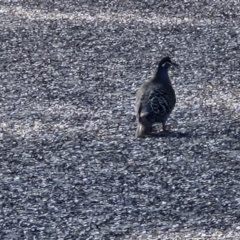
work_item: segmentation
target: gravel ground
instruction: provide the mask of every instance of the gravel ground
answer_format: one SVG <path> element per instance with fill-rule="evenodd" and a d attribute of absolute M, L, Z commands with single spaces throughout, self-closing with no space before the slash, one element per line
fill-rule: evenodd
<path fill-rule="evenodd" d="M 157 240 L 194 239 L 240 239 L 240 104 L 239 100 L 240 84 L 240 5 L 238 0 L 222 1 L 218 0 L 194 1 L 142 1 L 118 0 L 110 1 L 83 1 L 65 0 L 59 1 L 37 0 L 33 1 L 3 0 L 0 4 L 0 146 L 0 236 L 1 240 L 30 239 L 77 239 L 81 240 L 104 239 L 145 239 Z M 173 131 L 168 134 L 159 133 L 143 139 L 134 139 L 136 124 L 134 114 L 135 92 L 142 82 L 152 76 L 161 57 L 169 55 L 180 65 L 180 69 L 171 69 L 170 74 L 177 96 L 177 104 L 168 122 Z"/>

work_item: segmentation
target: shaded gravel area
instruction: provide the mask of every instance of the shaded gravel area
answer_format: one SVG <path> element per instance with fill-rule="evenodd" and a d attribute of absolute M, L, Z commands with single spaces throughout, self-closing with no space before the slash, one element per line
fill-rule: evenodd
<path fill-rule="evenodd" d="M 240 104 L 239 100 L 240 86 L 240 1 L 170 1 L 116 1 L 46 1 L 3 0 L 0 4 L 0 203 L 0 240 L 21 239 L 112 239 L 149 239 L 153 240 L 198 239 L 240 239 Z M 172 130 L 169 134 L 158 133 L 143 139 L 135 139 L 136 124 L 134 114 L 135 92 L 142 82 L 152 76 L 161 57 L 170 54 L 181 69 L 171 69 L 170 74 L 177 96 L 177 104 L 168 122 Z"/>

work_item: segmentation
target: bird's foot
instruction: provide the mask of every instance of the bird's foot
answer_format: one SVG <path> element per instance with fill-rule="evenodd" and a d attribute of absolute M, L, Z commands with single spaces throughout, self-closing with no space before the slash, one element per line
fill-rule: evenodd
<path fill-rule="evenodd" d="M 156 132 L 156 129 L 155 128 L 151 126 L 150 128 L 149 126 L 148 133 L 152 133 Z"/>
<path fill-rule="evenodd" d="M 171 129 L 170 126 L 165 126 L 167 125 L 163 124 L 163 131 L 166 132 L 170 132 Z"/>

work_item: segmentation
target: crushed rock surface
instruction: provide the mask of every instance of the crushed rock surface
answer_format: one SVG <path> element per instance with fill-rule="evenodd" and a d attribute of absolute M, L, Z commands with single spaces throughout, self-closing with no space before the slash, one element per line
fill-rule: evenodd
<path fill-rule="evenodd" d="M 240 1 L 171 1 L 98 1 L 38 1 L 3 0 L 0 4 L 0 204 L 0 236 L 1 240 L 20 239 L 115 239 L 149 239 L 153 240 L 198 239 L 240 239 L 240 29 Z M 172 130 L 169 134 L 158 133 L 143 139 L 135 139 L 136 124 L 134 114 L 135 92 L 142 83 L 153 75 L 160 57 L 169 55 L 180 65 L 180 69 L 170 69 L 170 75 L 177 95 L 177 104 L 168 122 Z"/>

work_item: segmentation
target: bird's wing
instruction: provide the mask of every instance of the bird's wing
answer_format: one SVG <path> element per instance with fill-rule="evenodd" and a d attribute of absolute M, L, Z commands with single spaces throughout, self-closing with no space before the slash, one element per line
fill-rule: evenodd
<path fill-rule="evenodd" d="M 175 99 L 175 95 L 174 91 L 171 86 L 166 86 L 158 85 L 160 86 L 155 86 L 145 91 L 141 98 L 141 104 L 142 108 L 141 111 L 140 116 L 142 115 L 146 116 L 148 112 L 148 116 L 149 122 L 151 118 L 152 120 L 153 121 L 157 121 L 162 118 L 171 113 L 171 112 L 174 107 L 176 101 Z"/>
<path fill-rule="evenodd" d="M 136 117 L 139 118 L 140 116 L 141 110 L 143 105 L 142 103 L 142 99 L 144 98 L 146 86 L 146 83 L 142 85 L 138 90 L 136 94 L 136 102 L 135 107 Z"/>

